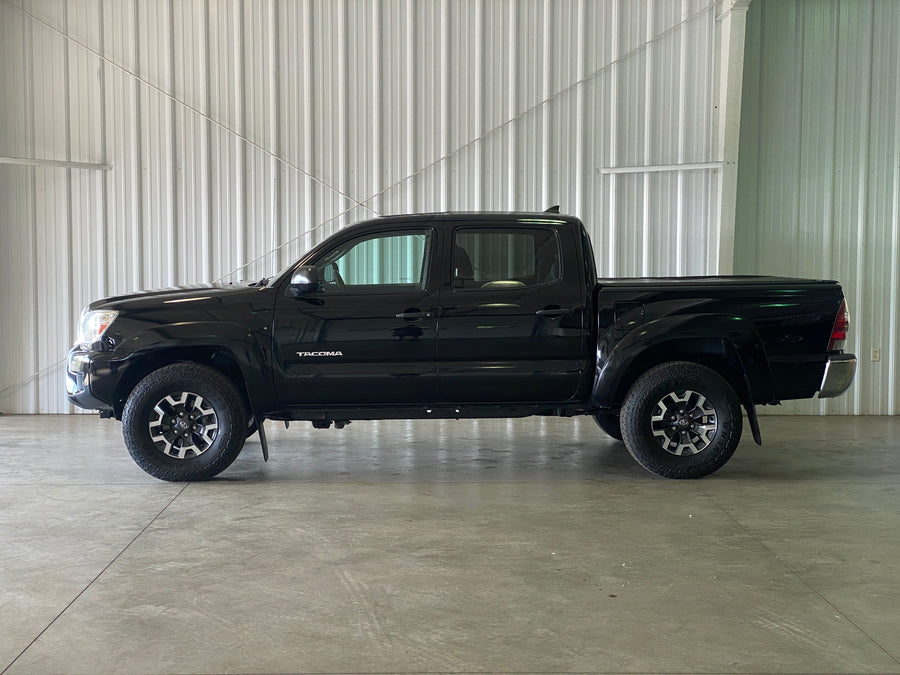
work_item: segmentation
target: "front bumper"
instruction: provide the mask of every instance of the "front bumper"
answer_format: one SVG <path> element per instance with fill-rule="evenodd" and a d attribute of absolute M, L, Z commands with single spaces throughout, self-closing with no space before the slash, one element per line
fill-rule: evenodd
<path fill-rule="evenodd" d="M 854 379 L 857 363 L 856 355 L 848 354 L 829 356 L 819 390 L 819 398 L 829 398 L 841 395 L 848 389 Z"/>
<path fill-rule="evenodd" d="M 110 373 L 108 353 L 84 350 L 76 347 L 69 351 L 67 359 L 66 376 L 66 392 L 70 401 L 81 408 L 100 410 L 112 410 L 113 406 L 111 401 L 97 395 L 93 390 L 92 384 L 98 373 Z"/>

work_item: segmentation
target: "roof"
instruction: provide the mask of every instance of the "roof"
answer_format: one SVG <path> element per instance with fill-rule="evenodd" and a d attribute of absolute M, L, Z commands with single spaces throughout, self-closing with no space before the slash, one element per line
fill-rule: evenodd
<path fill-rule="evenodd" d="M 354 223 L 351 227 L 373 225 L 381 225 L 387 222 L 396 223 L 437 223 L 506 222 L 515 221 L 532 224 L 554 224 L 567 223 L 580 224 L 580 220 L 574 216 L 548 212 L 500 212 L 490 211 L 480 212 L 476 211 L 468 212 L 459 211 L 455 212 L 438 212 L 407 214 L 390 214 Z"/>

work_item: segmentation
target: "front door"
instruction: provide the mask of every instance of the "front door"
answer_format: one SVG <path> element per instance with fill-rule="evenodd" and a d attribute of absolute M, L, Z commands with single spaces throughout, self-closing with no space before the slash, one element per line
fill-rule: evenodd
<path fill-rule="evenodd" d="M 581 287 L 576 244 L 568 230 L 543 227 L 460 226 L 453 229 L 450 246 L 451 282 L 441 295 L 441 315 L 437 345 L 438 375 L 441 400 L 448 403 L 561 402 L 575 396 L 587 365 L 584 359 L 585 293 Z"/>
<path fill-rule="evenodd" d="M 320 280 L 319 290 L 294 298 L 286 284 L 277 297 L 273 331 L 276 395 L 283 406 L 333 404 L 402 404 L 434 400 L 437 392 L 435 358 L 437 314 L 437 292 L 431 267 L 435 240 L 433 229 L 426 227 L 388 229 L 341 239 L 308 264 L 316 265 Z"/>

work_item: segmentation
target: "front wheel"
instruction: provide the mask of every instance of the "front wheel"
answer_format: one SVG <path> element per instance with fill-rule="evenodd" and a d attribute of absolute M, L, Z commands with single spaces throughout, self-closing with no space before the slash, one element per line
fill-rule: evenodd
<path fill-rule="evenodd" d="M 630 453 L 645 469 L 659 476 L 671 478 L 698 478 L 711 474 L 723 466 L 734 453 L 741 438 L 742 420 L 740 403 L 731 386 L 715 371 L 695 363 L 675 361 L 654 367 L 639 377 L 625 397 L 620 417 L 623 439 Z"/>
<path fill-rule="evenodd" d="M 193 363 L 175 363 L 150 373 L 134 389 L 127 400 L 122 417 L 124 439 L 130 454 L 139 467 L 152 476 L 166 481 L 193 481 L 210 479 L 226 469 L 237 457 L 243 446 L 248 427 L 246 407 L 241 396 L 230 379 L 210 367 Z"/>

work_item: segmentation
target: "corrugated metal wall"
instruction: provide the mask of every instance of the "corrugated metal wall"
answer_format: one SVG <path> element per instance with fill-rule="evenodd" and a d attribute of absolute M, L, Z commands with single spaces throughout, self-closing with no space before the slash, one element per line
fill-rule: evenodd
<path fill-rule="evenodd" d="M 335 0 L 160 0 L 0 1 L 0 156 L 113 165 L 110 170 L 0 164 L 0 202 L 2 299 L 0 411 L 54 412 L 71 410 L 62 393 L 62 363 L 81 307 L 94 298 L 135 289 L 205 281 L 253 279 L 273 272 L 340 227 L 373 214 L 450 209 L 541 209 L 557 203 L 589 224 L 602 275 L 697 274 L 717 272 L 718 172 L 716 166 L 645 173 L 609 173 L 609 168 L 715 162 L 716 1 L 710 0 L 435 0 L 431 2 Z"/>
<path fill-rule="evenodd" d="M 847 347 L 861 358 L 856 382 L 848 393 L 833 401 L 792 403 L 774 411 L 867 414 L 900 414 L 898 337 L 900 333 L 900 69 L 900 3 L 890 0 L 872 2 L 802 0 L 752 3 L 747 19 L 746 48 L 734 271 L 840 279 L 852 311 L 852 328 Z"/>

